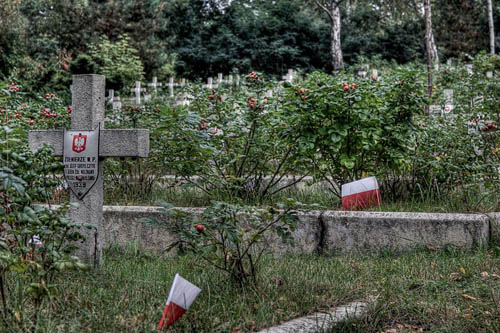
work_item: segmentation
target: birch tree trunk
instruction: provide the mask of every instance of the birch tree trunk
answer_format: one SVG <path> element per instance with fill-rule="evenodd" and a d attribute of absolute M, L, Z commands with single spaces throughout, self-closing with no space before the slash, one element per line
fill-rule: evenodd
<path fill-rule="evenodd" d="M 432 37 L 432 17 L 430 4 L 430 0 L 424 0 L 425 22 L 426 29 L 425 34 L 425 39 L 427 58 L 428 87 L 428 91 L 427 93 L 429 100 L 432 96 L 432 90 L 433 76 L 432 69 L 433 71 L 432 64 L 432 41 L 431 43 Z M 427 103 L 426 108 L 426 115 L 429 116 L 429 106 Z"/>
<path fill-rule="evenodd" d="M 494 26 L 493 15 L 492 0 L 487 0 L 488 10 L 488 16 L 489 30 L 490 48 L 490 52 L 491 54 L 495 54 L 495 41 Z"/>
<path fill-rule="evenodd" d="M 334 71 L 339 71 L 344 69 L 344 65 L 343 56 L 341 45 L 341 23 L 339 3 L 340 2 L 332 0 L 331 9 L 332 16 L 331 39 L 331 46 L 332 64 Z"/>
<path fill-rule="evenodd" d="M 431 24 L 430 32 L 431 36 L 430 40 L 431 46 L 431 58 L 433 63 L 435 64 L 439 64 L 439 57 L 435 41 L 434 35 L 432 30 L 432 26 Z"/>
<path fill-rule="evenodd" d="M 343 53 L 341 46 L 341 26 L 340 5 L 344 0 L 314 0 L 314 3 L 328 14 L 332 24 L 331 29 L 331 44 L 330 48 L 332 60 L 332 66 L 335 72 L 344 69 Z"/>

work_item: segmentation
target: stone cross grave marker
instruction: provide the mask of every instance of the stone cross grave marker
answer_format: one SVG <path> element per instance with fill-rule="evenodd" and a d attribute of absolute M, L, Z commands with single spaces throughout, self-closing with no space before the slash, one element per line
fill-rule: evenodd
<path fill-rule="evenodd" d="M 471 64 L 466 64 L 465 67 L 466 70 L 469 75 L 473 75 L 474 73 L 473 65 Z"/>
<path fill-rule="evenodd" d="M 147 85 L 151 87 L 154 89 L 155 92 L 157 89 L 157 88 L 162 86 L 162 83 L 159 83 L 156 76 L 152 78 L 152 82 Z"/>
<path fill-rule="evenodd" d="M 285 82 L 292 83 L 296 77 L 297 76 L 297 72 L 296 71 L 292 69 L 288 69 L 288 70 L 287 74 L 282 77 L 282 78 Z"/>
<path fill-rule="evenodd" d="M 70 207 L 69 218 L 74 221 L 93 225 L 95 229 L 81 231 L 86 238 L 85 243 L 81 246 L 78 254 L 82 259 L 95 266 L 101 265 L 102 259 L 103 221 L 103 163 L 105 157 L 147 157 L 149 153 L 149 131 L 144 129 L 104 129 L 105 91 L 105 77 L 101 75 L 74 75 L 73 80 L 72 103 L 73 108 L 71 126 L 72 131 L 84 131 L 93 130 L 100 126 L 99 151 L 97 180 L 91 189 L 81 200 L 70 190 L 70 203 L 78 203 L 78 207 Z M 52 147 L 54 156 L 63 156 L 64 136 L 64 130 L 35 130 L 29 132 L 29 146 L 32 151 L 36 151 L 46 144 Z"/>
<path fill-rule="evenodd" d="M 443 91 L 445 102 L 445 107 L 444 112 L 446 113 L 450 113 L 453 109 L 453 96 L 454 90 L 452 89 L 444 89 Z"/>
<path fill-rule="evenodd" d="M 108 103 L 111 104 L 113 103 L 114 99 L 114 91 L 113 89 L 109 89 L 108 92 Z"/>
<path fill-rule="evenodd" d="M 131 92 L 135 93 L 135 105 L 140 105 L 141 103 L 141 92 L 146 91 L 146 89 L 142 88 L 141 87 L 141 82 L 136 80 L 135 87 L 131 89 Z"/>
<path fill-rule="evenodd" d="M 170 77 L 169 80 L 169 81 L 168 85 L 167 85 L 169 89 L 169 93 L 170 97 L 173 97 L 174 95 L 174 85 L 175 87 L 174 81 L 174 77 Z"/>
<path fill-rule="evenodd" d="M 213 84 L 213 78 L 211 77 L 210 76 L 207 80 L 207 84 L 202 86 L 203 88 L 208 89 L 217 89 L 218 87 L 218 85 L 217 84 Z"/>
<path fill-rule="evenodd" d="M 365 71 L 358 71 L 357 75 L 363 78 L 365 78 L 367 76 L 367 72 Z"/>

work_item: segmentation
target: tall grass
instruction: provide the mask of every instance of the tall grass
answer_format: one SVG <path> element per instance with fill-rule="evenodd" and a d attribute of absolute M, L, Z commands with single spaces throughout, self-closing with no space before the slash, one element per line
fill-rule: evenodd
<path fill-rule="evenodd" d="M 401 256 L 394 256 L 389 253 L 370 256 L 319 256 L 308 255 L 277 257 L 268 256 L 262 263 L 258 288 L 239 288 L 228 281 L 217 271 L 209 267 L 201 266 L 195 257 L 169 258 L 143 253 L 132 246 L 128 249 L 112 248 L 106 251 L 102 268 L 86 273 L 66 273 L 55 281 L 60 294 L 48 302 L 40 317 L 39 332 L 154 332 L 175 273 L 180 274 L 202 288 L 202 292 L 185 316 L 174 325 L 171 332 L 249 332 L 278 324 L 293 318 L 320 311 L 329 311 L 335 307 L 352 301 L 374 299 L 365 317 L 339 324 L 333 332 L 374 332 L 401 327 L 413 327 L 415 333 L 419 330 L 441 332 L 500 332 L 500 250 L 465 252 L 453 249 L 436 252 L 421 250 Z M 26 303 L 26 312 L 31 306 Z"/>

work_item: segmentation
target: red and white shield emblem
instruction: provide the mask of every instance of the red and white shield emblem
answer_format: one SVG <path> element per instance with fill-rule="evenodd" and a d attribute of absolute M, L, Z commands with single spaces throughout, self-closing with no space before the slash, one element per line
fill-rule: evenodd
<path fill-rule="evenodd" d="M 87 135 L 78 134 L 73 137 L 72 150 L 77 153 L 80 153 L 84 151 L 86 147 L 87 137 Z"/>

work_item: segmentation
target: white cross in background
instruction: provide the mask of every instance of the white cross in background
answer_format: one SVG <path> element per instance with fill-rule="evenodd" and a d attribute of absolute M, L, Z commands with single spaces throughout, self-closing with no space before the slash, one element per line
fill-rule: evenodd
<path fill-rule="evenodd" d="M 152 79 L 152 82 L 148 84 L 148 86 L 153 88 L 156 92 L 157 88 L 157 87 L 161 87 L 162 85 L 162 83 L 158 83 L 157 78 L 155 75 Z"/>
<path fill-rule="evenodd" d="M 140 105 L 141 103 L 141 92 L 146 90 L 143 88 L 141 88 L 141 82 L 136 80 L 135 87 L 131 89 L 131 92 L 135 93 L 135 103 L 136 105 Z"/>

